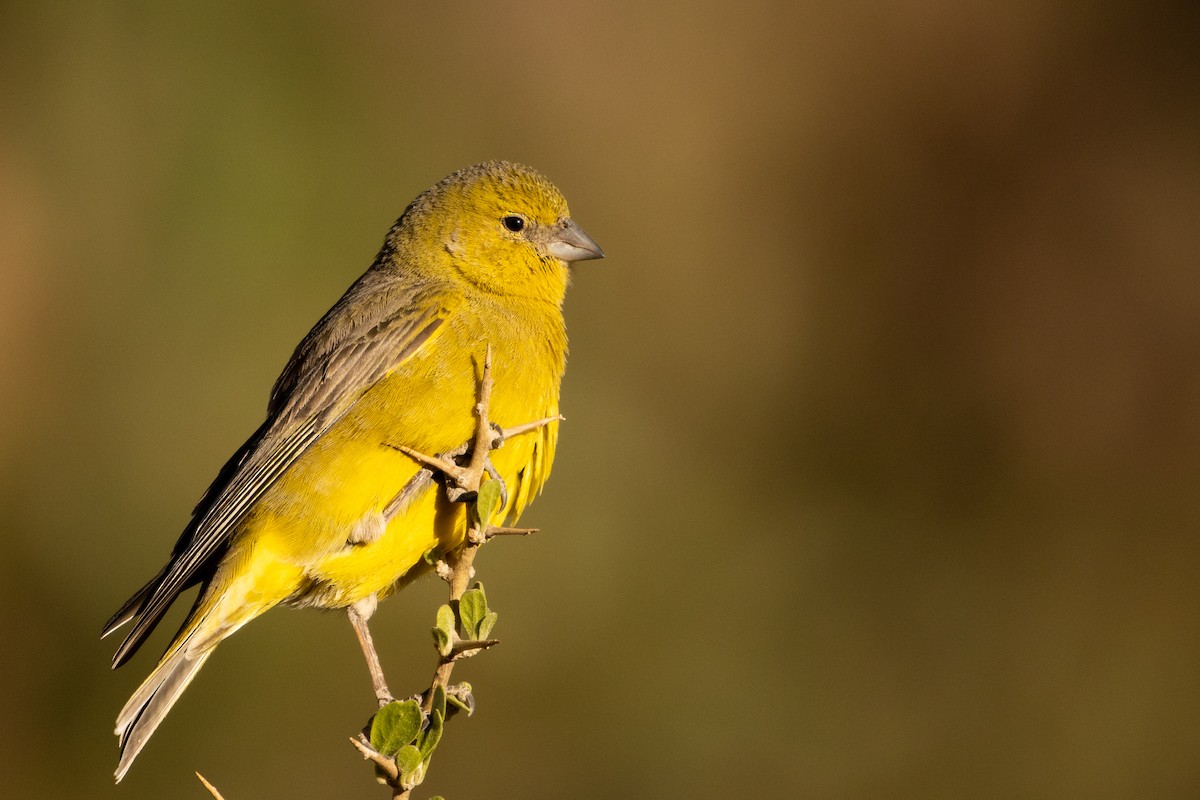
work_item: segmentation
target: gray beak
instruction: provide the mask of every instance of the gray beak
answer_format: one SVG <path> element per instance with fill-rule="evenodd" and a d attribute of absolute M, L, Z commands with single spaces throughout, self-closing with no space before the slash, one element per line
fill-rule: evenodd
<path fill-rule="evenodd" d="M 547 253 L 567 263 L 604 258 L 604 253 L 598 244 L 579 226 L 573 220 L 567 219 L 560 230 L 556 231 L 546 246 Z"/>

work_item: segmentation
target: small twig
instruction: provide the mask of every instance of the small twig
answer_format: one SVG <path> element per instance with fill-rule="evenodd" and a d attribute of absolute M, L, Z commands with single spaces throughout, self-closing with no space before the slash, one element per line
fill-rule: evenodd
<path fill-rule="evenodd" d="M 470 580 L 474 573 L 472 564 L 480 545 L 471 542 L 469 535 L 467 540 L 457 553 L 450 554 L 445 562 L 447 569 L 444 578 L 450 586 L 449 597 L 451 605 L 456 608 L 466 590 Z M 444 688 L 448 687 L 456 659 L 452 652 L 450 656 L 440 657 L 429 689 L 425 694 L 422 704 L 422 712 L 429 713 L 432 708 L 434 695 L 439 685 Z"/>
<path fill-rule="evenodd" d="M 451 459 L 427 455 L 405 445 L 400 444 L 384 443 L 388 447 L 403 453 L 426 468 L 446 475 L 456 482 L 467 475 L 467 468 L 460 466 Z"/>
<path fill-rule="evenodd" d="M 528 536 L 540 532 L 540 528 L 522 528 L 499 526 L 489 526 L 485 534 L 485 539 L 490 539 L 496 536 L 503 536 L 507 535 L 516 536 Z"/>
<path fill-rule="evenodd" d="M 485 532 L 480 532 L 478 528 L 473 526 L 467 532 L 465 541 L 471 545 L 478 546 L 497 536 L 525 536 L 538 533 L 541 529 L 533 528 L 521 528 L 489 525 Z M 439 570 L 438 575 L 446 579 Z"/>
<path fill-rule="evenodd" d="M 195 774 L 203 785 L 216 800 L 225 800 L 215 786 L 208 781 L 204 776 L 197 771 Z"/>
<path fill-rule="evenodd" d="M 486 348 L 480 386 L 479 400 L 476 406 L 476 433 L 465 480 L 458 480 L 459 486 L 466 492 L 477 491 L 492 449 L 499 438 L 500 434 L 492 428 L 489 418 L 490 400 L 494 382 L 491 372 L 492 362 L 492 348 L 490 342 Z"/>
<path fill-rule="evenodd" d="M 372 747 L 369 741 L 362 733 L 355 737 L 350 737 L 350 741 L 366 760 L 370 760 L 383 770 L 392 781 L 398 780 L 399 774 L 395 760 L 381 754 Z"/>
<path fill-rule="evenodd" d="M 566 420 L 561 414 L 557 414 L 538 420 L 518 425 L 508 428 L 502 428 L 499 432 L 502 441 L 521 434 L 537 430 L 553 422 Z"/>
<path fill-rule="evenodd" d="M 489 639 L 485 640 L 460 640 L 452 645 L 450 655 L 446 658 L 455 659 L 470 656 L 499 644 L 501 640 L 495 639 Z"/>

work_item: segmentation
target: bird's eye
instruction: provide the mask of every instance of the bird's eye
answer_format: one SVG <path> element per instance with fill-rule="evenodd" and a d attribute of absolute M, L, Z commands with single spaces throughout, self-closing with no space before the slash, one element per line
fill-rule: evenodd
<path fill-rule="evenodd" d="M 506 229 L 514 233 L 522 231 L 526 223 L 522 217 L 517 215 L 509 215 L 502 218 L 502 223 Z"/>

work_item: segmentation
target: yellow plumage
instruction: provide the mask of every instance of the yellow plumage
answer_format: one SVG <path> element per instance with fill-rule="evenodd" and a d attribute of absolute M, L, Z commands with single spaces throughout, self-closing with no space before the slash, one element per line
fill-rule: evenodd
<path fill-rule="evenodd" d="M 417 198 L 391 230 L 375 263 L 302 341 L 274 387 L 265 423 L 226 465 L 195 511 L 166 566 L 111 619 L 105 634 L 131 620 L 135 625 L 113 660 L 118 667 L 140 646 L 172 601 L 187 587 L 201 583 L 198 602 L 155 669 L 117 716 L 122 749 L 118 780 L 217 643 L 247 622 L 276 605 L 367 609 L 423 570 L 423 555 L 434 546 L 446 551 L 461 544 L 466 528 L 464 504 L 450 502 L 426 469 L 396 448 L 402 445 L 430 455 L 452 452 L 471 440 L 484 352 L 492 348 L 494 385 L 489 410 L 492 422 L 508 427 L 556 415 L 567 346 L 561 306 L 568 281 L 568 262 L 603 256 L 593 241 L 572 222 L 560 192 L 535 170 L 504 162 L 489 162 L 454 173 Z M 507 440 L 490 458 L 509 495 L 504 520 L 512 524 L 549 476 L 557 437 L 557 421 Z"/>

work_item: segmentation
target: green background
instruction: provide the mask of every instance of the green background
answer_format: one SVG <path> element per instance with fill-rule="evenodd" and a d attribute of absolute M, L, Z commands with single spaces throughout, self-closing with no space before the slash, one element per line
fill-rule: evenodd
<path fill-rule="evenodd" d="M 456 672 L 476 686 L 477 716 L 452 722 L 419 797 L 1084 797 L 1196 797 L 1200 787 L 1200 22 L 1194 3 L 553 3 L 531 2 L 9 3 L 0 6 L 0 403 L 0 784 L 6 797 L 207 798 L 191 772 L 200 769 L 229 799 L 386 797 L 346 740 L 371 714 L 370 681 L 343 615 L 275 610 L 223 645 L 117 788 L 112 720 L 156 653 L 112 674 L 100 624 L 158 566 L 214 472 L 261 420 L 269 386 L 297 341 L 372 259 L 387 228 L 413 196 L 453 169 L 492 157 L 524 161 L 549 174 L 610 257 L 579 265 L 566 308 L 572 344 L 558 462 L 546 494 L 524 519 L 543 534 L 489 545 L 478 561 L 504 644 Z M 374 628 L 393 689 L 426 686 L 434 658 L 429 631 L 445 588 L 431 580 L 382 605 Z"/>

